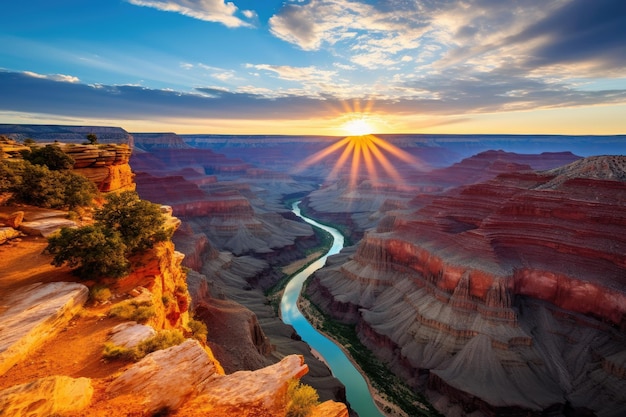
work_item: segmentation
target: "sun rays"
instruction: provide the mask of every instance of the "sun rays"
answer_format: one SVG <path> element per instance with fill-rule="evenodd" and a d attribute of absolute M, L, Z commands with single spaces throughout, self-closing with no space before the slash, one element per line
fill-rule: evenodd
<path fill-rule="evenodd" d="M 392 183 L 397 186 L 403 186 L 404 180 L 398 169 L 398 165 L 405 169 L 421 171 L 425 170 L 426 166 L 422 161 L 385 140 L 371 134 L 349 136 L 339 140 L 331 145 L 305 159 L 300 165 L 298 171 L 302 171 L 327 159 L 331 161 L 336 159 L 327 177 L 327 181 L 334 181 L 347 176 L 350 189 L 356 188 L 360 181 L 364 179 L 370 180 L 373 186 Z"/>

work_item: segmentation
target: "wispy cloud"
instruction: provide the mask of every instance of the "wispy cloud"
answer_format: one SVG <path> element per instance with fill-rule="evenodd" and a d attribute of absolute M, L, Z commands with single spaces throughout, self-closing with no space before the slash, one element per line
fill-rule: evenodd
<path fill-rule="evenodd" d="M 49 77 L 0 70 L 0 91 L 11 100 L 0 100 L 0 110 L 62 115 L 68 117 L 163 120 L 181 118 L 203 120 L 212 118 L 249 120 L 330 117 L 343 107 L 345 97 L 329 93 L 310 95 L 307 91 L 293 90 L 282 92 L 253 87 L 243 87 L 237 90 L 209 87 L 187 92 L 128 85 L 93 85 L 56 81 Z M 541 79 L 532 79 L 505 72 L 496 72 L 480 77 L 472 74 L 465 76 L 445 72 L 439 76 L 397 82 L 390 90 L 393 95 L 379 95 L 375 101 L 375 110 L 384 113 L 432 115 L 452 115 L 546 108 L 586 106 L 626 102 L 626 90 L 581 91 L 573 89 L 564 84 L 547 82 Z"/>
<path fill-rule="evenodd" d="M 139 6 L 149 7 L 164 11 L 179 13 L 186 16 L 205 21 L 220 23 L 230 28 L 241 27 L 250 27 L 251 24 L 236 16 L 238 9 L 234 3 L 221 0 L 126 0 L 128 3 Z M 244 17 L 251 19 L 256 16 L 254 11 L 244 10 L 240 12 Z"/>
<path fill-rule="evenodd" d="M 23 74 L 30 77 L 55 81 L 71 83 L 77 83 L 81 80 L 77 77 L 69 75 L 59 74 L 44 75 L 29 71 L 24 71 Z"/>

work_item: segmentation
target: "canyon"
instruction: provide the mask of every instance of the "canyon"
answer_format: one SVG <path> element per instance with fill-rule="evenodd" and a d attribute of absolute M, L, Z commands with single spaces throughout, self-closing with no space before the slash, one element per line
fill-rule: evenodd
<path fill-rule="evenodd" d="M 283 324 L 267 296 L 284 276 L 280 270 L 320 247 L 320 236 L 292 215 L 284 202 L 303 197 L 302 210 L 309 216 L 337 226 L 354 244 L 333 257 L 309 281 L 305 296 L 334 320 L 354 326 L 361 342 L 416 391 L 425 393 L 433 405 L 445 416 L 589 415 L 616 416 L 626 413 L 626 330 L 625 309 L 626 197 L 624 156 L 592 156 L 625 153 L 623 137 L 509 137 L 396 135 L 385 138 L 412 156 L 419 166 L 391 158 L 402 181 L 381 171 L 375 180 L 363 169 L 353 179 L 348 168 L 339 171 L 339 179 L 328 178 L 340 158 L 336 154 L 303 169 L 300 162 L 331 145 L 336 138 L 318 137 L 183 135 L 171 133 L 127 133 L 118 128 L 17 126 L 1 125 L 0 132 L 16 139 L 51 140 L 57 132 L 85 156 L 85 168 L 102 191 L 136 189 L 141 197 L 170 207 L 177 227 L 172 246 L 164 246 L 141 262 L 145 267 L 127 278 L 115 293 L 151 298 L 156 305 L 165 295 L 171 301 L 150 326 L 158 330 L 185 327 L 187 310 L 208 326 L 207 347 L 189 341 L 179 346 L 168 365 L 121 367 L 110 362 L 92 374 L 130 372 L 117 382 L 92 377 L 91 386 L 81 379 L 72 382 L 92 391 L 94 415 L 105 415 L 108 407 L 132 407 L 128 410 L 176 408 L 178 415 L 190 415 L 201 403 L 218 413 L 247 415 L 262 406 L 281 416 L 283 404 L 262 404 L 261 397 L 233 392 L 233 402 L 221 401 L 204 388 L 254 381 L 280 391 L 285 380 L 295 376 L 316 389 L 323 403 L 316 412 L 318 416 L 346 414 L 344 387 L 291 328 Z M 142 375 L 158 375 L 167 368 L 180 369 L 196 359 L 210 375 L 190 374 L 178 390 L 185 401 L 163 404 L 149 394 L 155 387 L 144 387 L 139 397 L 124 385 Z M 25 385 L 38 368 L 63 368 L 59 361 L 45 357 L 50 362 L 26 361 L 0 378 L 3 389 L 16 372 L 26 371 L 15 381 Z M 101 305 L 85 317 L 65 325 L 70 336 L 76 327 L 101 326 Z M 89 145 L 76 144 L 89 132 L 108 139 L 96 153 Z M 180 296 L 181 283 L 163 287 L 162 283 L 184 275 L 188 296 Z M 69 272 L 50 268 L 42 276 L 59 282 Z M 22 242 L 9 238 L 1 250 L 18 250 Z M 180 271 L 164 280 L 156 265 Z M 25 214 L 24 225 L 36 219 L 35 211 Z M 2 215 L 6 224 L 15 210 L 7 208 Z M 265 380 L 268 372 L 276 376 L 276 385 Z M 83 377 L 73 364 L 72 377 Z M 251 401 L 242 406 L 241 394 Z M 95 333 L 104 342 L 106 332 Z M 62 342 L 63 332 L 53 337 Z M 113 392 L 111 401 L 101 400 Z"/>
<path fill-rule="evenodd" d="M 356 325 L 360 340 L 416 388 L 425 390 L 433 403 L 445 416 L 478 412 L 489 415 L 597 413 L 601 415 L 622 415 L 626 409 L 624 391 L 626 308 L 625 254 L 626 248 L 626 182 L 626 156 L 601 156 L 577 160 L 565 166 L 545 171 L 526 170 L 503 173 L 488 181 L 454 188 L 436 195 L 417 195 L 401 209 L 388 210 L 375 229 L 368 230 L 358 245 L 337 256 L 330 266 L 316 273 L 306 291 L 311 300 L 337 320 Z"/>

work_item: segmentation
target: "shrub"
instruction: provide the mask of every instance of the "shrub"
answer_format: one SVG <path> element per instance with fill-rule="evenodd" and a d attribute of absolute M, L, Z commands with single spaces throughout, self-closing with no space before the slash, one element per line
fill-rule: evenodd
<path fill-rule="evenodd" d="M 110 316 L 120 318 L 126 320 L 132 320 L 140 323 L 144 323 L 157 314 L 151 302 L 139 302 L 136 300 L 126 300 L 128 301 L 121 302 L 110 309 L 109 314 Z"/>
<path fill-rule="evenodd" d="M 67 207 L 72 208 L 89 205 L 97 193 L 95 185 L 85 177 L 70 171 L 60 171 L 50 170 L 46 165 L 34 165 L 29 162 L 25 161 L 19 173 L 14 171 L 11 189 L 14 199 L 20 202 L 48 208 L 62 208 Z"/>
<path fill-rule="evenodd" d="M 52 264 L 57 267 L 66 264 L 72 268 L 77 267 L 75 274 L 82 278 L 121 277 L 128 273 L 130 265 L 125 256 L 125 246 L 116 232 L 108 230 L 97 225 L 81 227 L 77 229 L 63 228 L 56 234 L 48 238 L 47 252 L 53 255 Z"/>
<path fill-rule="evenodd" d="M 141 359 L 150 353 L 181 344 L 185 339 L 180 330 L 162 330 L 153 336 L 140 342 L 137 346 L 130 348 L 119 346 L 109 342 L 105 343 L 103 350 L 103 357 L 106 359 L 120 359 L 136 361 Z"/>
<path fill-rule="evenodd" d="M 304 417 L 308 416 L 313 408 L 314 407 L 319 404 L 319 397 L 317 391 L 309 385 L 301 384 L 299 380 L 293 379 L 289 381 L 287 394 L 288 398 L 287 412 L 286 417 Z"/>
<path fill-rule="evenodd" d="M 159 205 L 145 200 L 141 200 L 135 191 L 126 191 L 121 193 L 107 195 L 107 200 L 103 207 L 95 213 L 95 219 L 106 227 L 119 232 L 125 245 L 130 253 L 138 252 L 152 247 L 155 243 L 169 239 L 172 235 L 164 229 L 164 218 Z"/>
<path fill-rule="evenodd" d="M 188 326 L 191 332 L 191 337 L 205 344 L 207 341 L 208 331 L 207 327 L 205 323 L 199 320 L 192 319 L 188 321 Z"/>
<path fill-rule="evenodd" d="M 49 169 L 54 171 L 71 169 L 74 164 L 74 159 L 61 150 L 60 146 L 52 145 L 47 145 L 43 147 L 33 147 L 30 151 L 26 150 L 22 154 L 23 159 L 35 165 L 47 166 Z"/>
<path fill-rule="evenodd" d="M 90 290 L 89 296 L 91 300 L 98 302 L 102 302 L 107 301 L 111 297 L 111 293 L 110 289 L 106 286 L 99 284 L 95 284 Z"/>
<path fill-rule="evenodd" d="M 137 345 L 136 349 L 138 353 L 138 359 L 142 358 L 148 354 L 160 350 L 167 349 L 167 348 L 181 344 L 185 339 L 180 330 L 176 329 L 172 330 L 162 330 L 152 337 L 142 341 Z"/>

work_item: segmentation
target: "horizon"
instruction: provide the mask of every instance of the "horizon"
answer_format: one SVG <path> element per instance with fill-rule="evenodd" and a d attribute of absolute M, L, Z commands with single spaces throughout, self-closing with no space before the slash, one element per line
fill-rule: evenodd
<path fill-rule="evenodd" d="M 78 0 L 54 4 L 40 0 L 5 5 L 5 23 L 0 30 L 0 123 L 27 124 L 120 126 L 129 132 L 234 135 L 299 135 L 345 137 L 355 133 L 392 134 L 562 135 L 626 135 L 626 4 L 619 0 L 600 0 L 590 5 L 586 0 L 529 0 L 522 8 L 505 2 L 452 0 L 436 4 L 420 1 L 381 0 L 268 0 L 260 3 L 252 0 L 127 0 L 86 4 Z"/>

